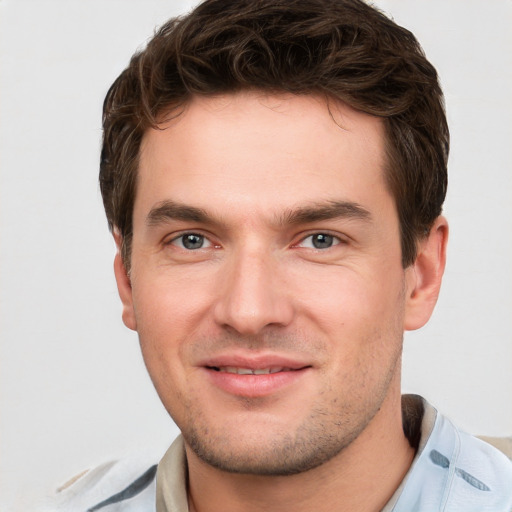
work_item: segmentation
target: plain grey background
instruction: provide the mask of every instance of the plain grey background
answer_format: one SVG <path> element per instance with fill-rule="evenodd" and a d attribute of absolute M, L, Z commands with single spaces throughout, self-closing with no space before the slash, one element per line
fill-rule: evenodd
<path fill-rule="evenodd" d="M 30 502 L 85 468 L 138 450 L 153 452 L 156 462 L 178 431 L 159 403 L 141 360 L 136 335 L 123 327 L 112 269 L 114 245 L 108 232 L 97 184 L 102 100 L 110 84 L 126 65 L 133 51 L 150 37 L 154 28 L 171 16 L 189 8 L 191 2 L 166 0 L 0 0 L 0 343 L 0 509 L 32 510 Z M 457 423 L 471 432 L 492 435 L 512 435 L 512 34 L 512 0 L 382 0 L 375 3 L 416 34 L 441 76 L 452 134 L 449 194 L 445 210 L 451 225 L 447 272 L 437 310 L 427 328 L 406 335 L 403 390 L 423 394 Z"/>

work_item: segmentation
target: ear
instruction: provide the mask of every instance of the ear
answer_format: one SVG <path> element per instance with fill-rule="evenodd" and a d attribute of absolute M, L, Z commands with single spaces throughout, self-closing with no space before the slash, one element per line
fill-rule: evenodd
<path fill-rule="evenodd" d="M 133 330 L 137 328 L 133 303 L 132 288 L 130 278 L 127 272 L 121 256 L 121 248 L 122 238 L 118 231 L 114 229 L 114 237 L 116 244 L 117 250 L 114 262 L 114 271 L 119 295 L 121 299 L 123 307 L 122 318 L 125 325 L 129 328 Z"/>
<path fill-rule="evenodd" d="M 432 314 L 438 298 L 446 260 L 446 249 L 448 237 L 448 225 L 446 219 L 440 215 L 436 220 L 428 236 L 420 242 L 415 263 L 406 269 L 407 292 L 404 325 L 404 330 L 415 330 L 426 324 Z"/>

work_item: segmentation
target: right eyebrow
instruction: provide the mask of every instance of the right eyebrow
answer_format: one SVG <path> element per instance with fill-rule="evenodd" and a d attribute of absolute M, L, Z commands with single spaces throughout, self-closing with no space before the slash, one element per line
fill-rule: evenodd
<path fill-rule="evenodd" d="M 146 224 L 149 226 L 156 226 L 170 220 L 174 220 L 189 221 L 201 223 L 212 223 L 212 220 L 205 210 L 195 207 L 178 203 L 170 200 L 166 200 L 157 204 L 151 209 L 146 218 Z"/>

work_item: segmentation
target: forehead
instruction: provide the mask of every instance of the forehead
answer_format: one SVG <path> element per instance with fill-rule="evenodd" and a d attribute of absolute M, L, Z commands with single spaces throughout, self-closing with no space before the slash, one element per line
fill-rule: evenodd
<path fill-rule="evenodd" d="M 171 198 L 202 207 L 215 205 L 219 207 L 229 205 L 274 210 L 299 204 L 333 199 L 341 199 L 359 203 L 376 201 L 369 193 L 374 189 L 387 194 L 383 173 L 384 163 L 384 130 L 380 119 L 356 111 L 340 102 L 313 95 L 268 94 L 253 91 L 212 97 L 194 97 L 179 115 L 161 124 L 160 129 L 149 129 L 145 134 L 141 148 L 138 186 L 135 209 L 149 209 L 157 202 Z"/>

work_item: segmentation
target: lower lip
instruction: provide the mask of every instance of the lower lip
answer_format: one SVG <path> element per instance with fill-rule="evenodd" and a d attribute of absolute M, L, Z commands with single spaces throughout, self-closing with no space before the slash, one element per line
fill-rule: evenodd
<path fill-rule="evenodd" d="M 305 368 L 298 370 L 279 372 L 271 374 L 255 375 L 243 375 L 218 371 L 207 368 L 205 369 L 214 385 L 224 391 L 230 394 L 245 397 L 252 398 L 268 396 L 294 384 L 305 375 L 310 368 Z"/>

